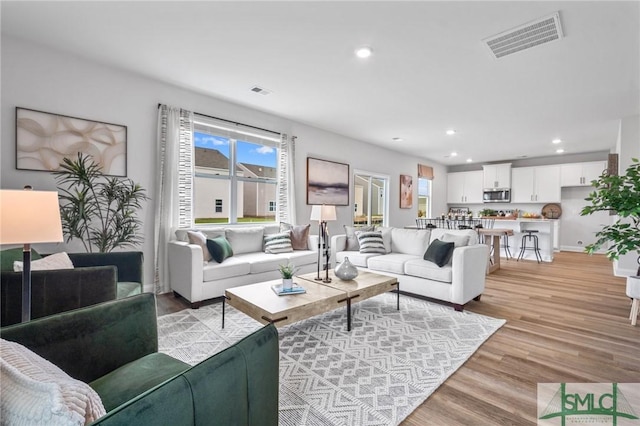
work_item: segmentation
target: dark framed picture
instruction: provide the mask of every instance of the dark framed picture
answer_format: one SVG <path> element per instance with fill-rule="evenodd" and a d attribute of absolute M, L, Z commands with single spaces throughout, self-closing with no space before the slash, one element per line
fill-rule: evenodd
<path fill-rule="evenodd" d="M 411 175 L 400 175 L 400 209 L 408 209 L 412 208 L 413 202 L 413 179 Z"/>
<path fill-rule="evenodd" d="M 94 162 L 102 168 L 103 174 L 113 176 L 127 176 L 127 127 L 123 125 L 88 120 L 75 117 L 16 107 L 16 168 L 22 170 L 58 171 L 64 158 L 76 159 L 79 152 L 93 157 Z"/>
<path fill-rule="evenodd" d="M 345 206 L 349 205 L 349 165 L 341 163 L 309 157 L 307 159 L 307 204 L 312 205 L 319 205 L 323 204 L 341 206 Z"/>

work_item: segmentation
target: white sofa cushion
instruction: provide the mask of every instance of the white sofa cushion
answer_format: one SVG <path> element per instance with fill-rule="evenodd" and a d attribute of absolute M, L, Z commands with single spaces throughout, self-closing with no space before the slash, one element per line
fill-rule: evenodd
<path fill-rule="evenodd" d="M 310 250 L 295 250 L 291 253 L 284 254 L 290 261 L 290 262 L 299 267 L 303 265 L 314 264 L 317 262 L 317 252 Z"/>
<path fill-rule="evenodd" d="M 441 241 L 446 242 L 453 242 L 455 247 L 463 247 L 469 245 L 470 236 L 468 235 L 456 235 L 449 233 L 445 233 L 442 237 Z"/>
<path fill-rule="evenodd" d="M 244 256 L 235 256 L 224 259 L 223 263 L 209 262 L 203 268 L 203 281 L 212 281 L 242 275 L 250 274 L 250 263 L 244 259 Z"/>
<path fill-rule="evenodd" d="M 410 254 L 417 256 L 423 256 L 430 242 L 431 230 L 421 230 L 411 229 L 393 228 L 391 232 L 391 249 L 392 253 Z"/>
<path fill-rule="evenodd" d="M 439 268 L 435 263 L 421 259 L 413 259 L 406 262 L 404 266 L 404 273 L 407 275 L 443 282 L 448 283 L 452 283 L 452 268 L 450 264 Z M 425 285 L 429 285 L 426 282 Z"/>
<path fill-rule="evenodd" d="M 407 261 L 416 259 L 418 256 L 407 254 L 392 253 L 390 254 L 380 255 L 367 259 L 367 267 L 373 271 L 391 272 L 397 274 L 404 274 L 405 268 L 404 266 Z"/>
<path fill-rule="evenodd" d="M 289 262 L 288 255 L 289 253 L 268 254 L 257 252 L 259 253 L 248 253 L 237 256 L 250 265 L 250 273 L 254 274 L 258 273 L 269 272 L 277 270 L 280 265 L 285 265 Z"/>
<path fill-rule="evenodd" d="M 391 253 L 392 248 L 391 247 L 391 233 L 393 228 L 389 227 L 376 226 L 375 230 L 381 232 L 386 253 Z"/>
<path fill-rule="evenodd" d="M 458 236 L 464 235 L 465 236 L 469 236 L 469 240 L 467 245 L 473 245 L 478 244 L 478 235 L 476 231 L 472 230 L 460 230 L 437 228 L 431 230 L 430 242 L 437 238 L 442 241 L 444 234 L 448 234 Z"/>
<path fill-rule="evenodd" d="M 247 228 L 226 228 L 225 235 L 232 247 L 234 254 L 261 252 L 263 251 L 263 244 L 264 228 L 260 227 L 251 227 Z"/>
<path fill-rule="evenodd" d="M 342 251 L 336 253 L 335 258 L 336 263 L 342 263 L 347 256 L 351 263 L 356 266 L 363 267 L 367 267 L 367 260 L 372 257 L 381 255 L 377 253 L 361 253 L 358 251 Z"/>

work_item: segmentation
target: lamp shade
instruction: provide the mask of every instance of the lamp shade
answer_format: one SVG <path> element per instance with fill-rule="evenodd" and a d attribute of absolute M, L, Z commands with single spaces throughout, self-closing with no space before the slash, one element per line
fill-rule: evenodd
<path fill-rule="evenodd" d="M 25 244 L 59 242 L 63 241 L 63 236 L 58 197 L 58 193 L 54 191 L 8 190 L 0 190 L 0 244 Z"/>
<path fill-rule="evenodd" d="M 337 218 L 336 214 L 336 210 L 334 205 L 313 205 L 312 208 L 310 220 L 315 221 L 333 221 Z"/>

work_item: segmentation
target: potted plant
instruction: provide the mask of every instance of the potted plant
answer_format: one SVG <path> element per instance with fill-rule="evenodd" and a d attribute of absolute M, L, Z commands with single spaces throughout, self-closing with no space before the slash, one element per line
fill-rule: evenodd
<path fill-rule="evenodd" d="M 606 254 L 608 258 L 612 260 L 628 253 L 640 252 L 640 164 L 638 158 L 633 158 L 632 163 L 622 176 L 607 175 L 606 170 L 598 179 L 591 182 L 592 186 L 596 188 L 585 200 L 591 203 L 582 209 L 581 215 L 587 215 L 599 211 L 614 211 L 618 217 L 614 223 L 603 227 L 596 235 L 597 241 L 585 247 L 585 251 L 590 254 L 609 243 Z M 640 275 L 640 266 L 636 274 Z"/>
<path fill-rule="evenodd" d="M 288 263 L 285 265 L 279 265 L 278 269 L 282 277 L 283 291 L 291 290 L 293 286 L 293 277 L 297 271 L 297 268 L 292 263 Z"/>
<path fill-rule="evenodd" d="M 64 158 L 60 171 L 55 172 L 61 203 L 60 207 L 63 230 L 67 242 L 76 239 L 81 240 L 87 252 L 109 252 L 116 248 L 135 246 L 143 242 L 140 233 L 142 223 L 136 214 L 144 201 L 148 199 L 143 188 L 138 184 L 127 178 L 108 177 L 103 174 L 100 166 L 94 163 L 92 157 L 78 153 L 77 159 Z"/>

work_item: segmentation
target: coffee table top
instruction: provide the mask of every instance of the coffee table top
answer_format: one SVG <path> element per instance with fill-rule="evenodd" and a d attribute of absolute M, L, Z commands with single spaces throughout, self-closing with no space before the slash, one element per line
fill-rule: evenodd
<path fill-rule="evenodd" d="M 331 287 L 346 292 L 348 297 L 352 297 L 353 295 L 372 288 L 375 287 L 384 287 L 396 285 L 398 281 L 395 277 L 387 276 L 366 271 L 359 270 L 358 276 L 353 280 L 342 280 L 336 277 L 333 270 L 329 270 L 330 283 L 323 283 L 320 281 L 324 286 Z M 297 277 L 307 282 L 319 283 L 315 279 L 318 273 L 309 273 Z M 321 273 L 321 277 L 324 277 L 324 273 Z"/>

